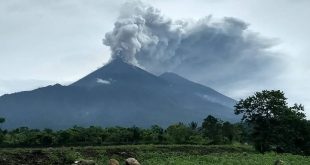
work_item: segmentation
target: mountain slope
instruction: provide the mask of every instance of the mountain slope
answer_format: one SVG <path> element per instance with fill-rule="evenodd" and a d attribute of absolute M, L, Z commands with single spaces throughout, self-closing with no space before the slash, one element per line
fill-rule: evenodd
<path fill-rule="evenodd" d="M 130 126 L 135 125 L 145 127 L 155 124 L 165 126 L 177 122 L 182 122 L 201 121 L 209 114 L 222 118 L 224 120 L 234 121 L 237 119 L 233 113 L 232 106 L 235 101 L 209 88 L 192 82 L 172 73 L 167 73 L 160 76 L 156 76 L 145 71 L 140 68 L 124 62 L 120 60 L 115 60 L 101 68 L 68 86 L 62 86 L 58 84 L 26 92 L 21 92 L 0 97 L 0 115 L 6 118 L 7 120 L 4 126 L 7 128 L 13 128 L 23 126 L 27 126 L 33 128 L 66 128 L 75 125 L 87 126 L 91 125 L 112 126 Z"/>
<path fill-rule="evenodd" d="M 185 92 L 191 93 L 198 96 L 199 97 L 201 97 L 211 102 L 217 103 L 228 107 L 229 108 L 233 107 L 236 103 L 236 101 L 218 92 L 213 89 L 194 82 L 188 80 L 174 73 L 167 72 L 159 76 L 161 78 L 169 82 L 178 88 L 180 91 Z"/>

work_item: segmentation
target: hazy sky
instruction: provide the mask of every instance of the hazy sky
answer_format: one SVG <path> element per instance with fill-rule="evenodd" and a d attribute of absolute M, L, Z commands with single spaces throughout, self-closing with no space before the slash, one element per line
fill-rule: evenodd
<path fill-rule="evenodd" d="M 67 84 L 76 80 L 106 63 L 110 57 L 110 48 L 102 44 L 105 33 L 112 30 L 120 9 L 125 0 L 114 1 L 102 0 L 15 0 L 0 0 L 0 94 L 16 92 L 23 90 L 28 90 L 56 83 Z M 309 118 L 310 110 L 310 75 L 310 58 L 307 50 L 310 46 L 308 39 L 310 35 L 310 25 L 309 21 L 310 15 L 310 1 L 305 0 L 186 0 L 150 0 L 144 1 L 161 10 L 162 14 L 173 19 L 198 20 L 212 14 L 215 20 L 225 17 L 233 17 L 241 20 L 249 24 L 248 30 L 260 36 L 271 39 L 278 43 L 269 50 L 278 55 L 282 62 L 281 71 L 275 76 L 264 77 L 265 81 L 256 81 L 258 79 L 244 78 L 242 82 L 234 83 L 227 82 L 227 84 L 204 81 L 203 77 L 194 77 L 196 81 L 208 85 L 225 94 L 235 99 L 241 98 L 251 94 L 255 91 L 265 89 L 279 89 L 283 90 L 291 103 L 296 102 L 304 104 Z M 265 70 L 269 73 L 278 73 L 272 70 Z"/>

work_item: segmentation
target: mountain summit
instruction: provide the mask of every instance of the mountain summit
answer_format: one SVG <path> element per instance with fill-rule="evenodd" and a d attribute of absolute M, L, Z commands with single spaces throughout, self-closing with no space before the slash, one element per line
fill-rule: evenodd
<path fill-rule="evenodd" d="M 224 120 L 232 121 L 236 121 L 237 117 L 233 113 L 233 107 L 235 100 L 223 95 L 208 87 L 193 82 L 173 73 L 165 73 L 159 76 L 156 76 L 138 67 L 127 63 L 119 59 L 115 59 L 106 65 L 68 86 L 62 86 L 58 84 L 41 88 L 35 90 L 6 95 L 0 97 L 0 116 L 5 117 L 7 121 L 4 126 L 7 128 L 14 128 L 22 126 L 27 126 L 33 128 L 51 128 L 60 129 L 70 127 L 74 125 L 88 126 L 92 125 L 109 126 L 135 126 L 147 127 L 156 124 L 163 126 L 167 126 L 173 123 L 180 122 L 202 121 L 206 116 L 211 114 Z"/>
<path fill-rule="evenodd" d="M 134 85 L 138 83 L 141 84 L 149 84 L 149 85 L 153 84 L 162 83 L 162 80 L 158 79 L 156 76 L 149 73 L 138 67 L 131 64 L 125 62 L 121 59 L 115 59 L 101 68 L 91 73 L 85 77 L 72 84 L 71 86 L 90 87 L 90 88 L 102 85 L 103 84 L 115 84 L 115 83 L 119 85 L 124 84 L 122 85 L 126 84 L 129 86 L 130 83 L 134 83 L 130 85 Z"/>

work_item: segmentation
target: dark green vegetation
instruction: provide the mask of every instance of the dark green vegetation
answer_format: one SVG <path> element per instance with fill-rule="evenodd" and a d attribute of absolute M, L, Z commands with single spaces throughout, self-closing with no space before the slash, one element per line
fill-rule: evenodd
<path fill-rule="evenodd" d="M 250 138 L 256 149 L 261 152 L 270 151 L 273 147 L 279 152 L 287 152 L 310 155 L 310 122 L 306 118 L 305 114 L 303 113 L 304 109 L 302 105 L 295 104 L 293 107 L 289 107 L 286 102 L 287 98 L 285 98 L 284 93 L 278 90 L 266 91 L 267 90 L 255 93 L 255 95 L 241 100 L 236 104 L 235 108 L 235 114 L 243 114 L 242 120 L 250 126 L 249 132 L 251 136 Z"/>
<path fill-rule="evenodd" d="M 0 164 L 27 164 L 31 165 L 60 164 L 71 164 L 76 160 L 82 159 L 95 160 L 98 165 L 106 165 L 109 158 L 113 158 L 118 160 L 122 163 L 127 157 L 134 157 L 138 159 L 141 164 L 146 165 L 168 164 L 171 165 L 196 165 L 198 164 L 203 165 L 216 164 L 249 165 L 273 164 L 277 160 L 282 160 L 286 164 L 292 164 L 296 165 L 309 163 L 310 159 L 309 157 L 287 154 L 281 154 L 271 153 L 261 154 L 257 153 L 249 146 L 235 146 L 231 145 L 227 146 L 215 145 L 210 146 L 202 145 L 132 145 L 128 146 L 84 147 L 71 147 L 49 148 L 42 149 L 38 148 L 32 149 L 22 149 L 18 148 L 14 149 L 0 149 Z"/>
<path fill-rule="evenodd" d="M 240 100 L 235 107 L 235 113 L 243 115 L 242 122 L 233 124 L 228 122 L 224 122 L 210 115 L 205 118 L 201 124 L 194 122 L 187 124 L 181 123 L 173 124 L 166 128 L 155 125 L 149 128 L 141 128 L 133 126 L 129 128 L 119 127 L 113 127 L 105 128 L 92 126 L 87 128 L 75 126 L 69 129 L 54 131 L 50 129 L 41 130 L 24 127 L 12 130 L 1 130 L 0 135 L 0 140 L 2 147 L 57 147 L 59 148 L 37 149 L 3 149 L 0 153 L 0 164 L 19 164 L 23 161 L 32 164 L 70 164 L 73 160 L 82 159 L 93 159 L 102 164 L 106 162 L 109 158 L 116 158 L 120 160 L 129 157 L 133 157 L 137 158 L 144 164 L 272 164 L 276 159 L 280 159 L 289 164 L 304 164 L 309 162 L 309 158 L 301 155 L 310 155 L 310 121 L 306 120 L 302 105 L 295 104 L 292 108 L 288 106 L 283 92 L 279 91 L 263 91 L 244 99 Z M 288 154 L 277 154 L 274 152 L 285 153 L 299 154 L 299 156 Z M 106 145 L 125 145 L 129 146 L 116 146 L 112 147 Z M 5 119 L 1 118 L 0 123 L 5 122 Z M 80 147 L 82 146 L 99 146 L 97 147 Z M 260 154 L 255 151 L 258 151 L 266 154 Z M 250 144 L 248 145 L 236 145 L 237 144 Z"/>
<path fill-rule="evenodd" d="M 228 122 L 223 122 L 217 119 L 212 116 L 208 116 L 199 128 L 197 123 L 193 122 L 187 125 L 182 123 L 175 124 L 170 126 L 166 129 L 164 129 L 159 126 L 155 125 L 148 129 L 139 128 L 134 126 L 130 128 L 116 127 L 103 128 L 93 126 L 86 128 L 75 126 L 72 128 L 64 130 L 54 131 L 50 129 L 38 130 L 40 129 L 31 129 L 24 127 L 8 131 L 7 130 L 1 131 L 1 145 L 5 147 L 39 147 L 62 146 L 68 146 L 109 145 L 132 144 L 231 144 L 234 142 L 243 142 L 244 137 L 243 134 L 245 134 L 242 125 L 238 124 L 232 124 Z"/>

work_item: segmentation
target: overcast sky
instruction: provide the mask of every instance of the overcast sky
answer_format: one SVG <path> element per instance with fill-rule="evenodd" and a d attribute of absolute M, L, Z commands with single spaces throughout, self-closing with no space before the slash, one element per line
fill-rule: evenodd
<path fill-rule="evenodd" d="M 68 84 L 99 68 L 109 60 L 111 52 L 109 48 L 101 43 L 107 32 L 112 30 L 124 0 L 115 1 L 101 0 L 52 0 L 0 0 L 0 95 L 24 90 L 28 90 L 56 83 Z M 185 0 L 149 0 L 145 2 L 161 10 L 162 14 L 174 20 L 198 20 L 207 16 L 212 15 L 214 19 L 221 19 L 225 17 L 233 17 L 241 20 L 249 24 L 248 30 L 263 37 L 271 39 L 277 43 L 269 49 L 282 60 L 281 71 L 275 76 L 263 77 L 271 81 L 259 81 L 252 79 L 247 80 L 243 77 L 242 82 L 234 83 L 212 82 L 201 77 L 193 77 L 194 81 L 207 85 L 237 100 L 251 94 L 255 91 L 266 89 L 279 89 L 283 90 L 291 103 L 297 102 L 304 104 L 309 118 L 310 110 L 310 75 L 310 58 L 307 50 L 310 46 L 308 39 L 310 35 L 310 25 L 309 21 L 310 15 L 310 1 L 305 0 Z M 270 70 L 266 72 L 277 72 Z"/>

